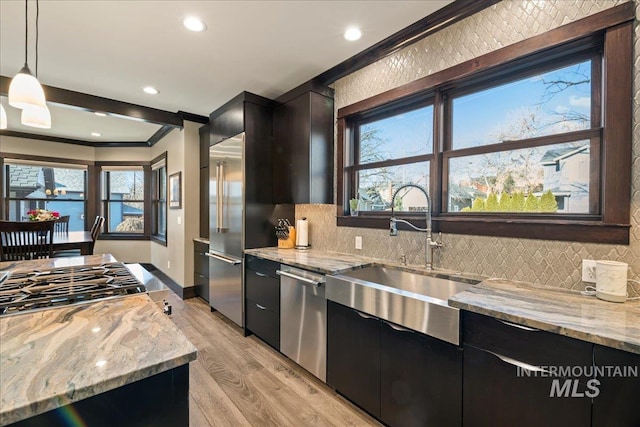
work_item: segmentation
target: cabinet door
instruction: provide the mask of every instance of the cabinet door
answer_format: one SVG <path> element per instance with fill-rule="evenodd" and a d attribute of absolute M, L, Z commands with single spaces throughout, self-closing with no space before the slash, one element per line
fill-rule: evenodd
<path fill-rule="evenodd" d="M 381 321 L 381 421 L 391 426 L 460 426 L 462 407 L 462 349 L 454 345 Z"/>
<path fill-rule="evenodd" d="M 380 417 L 380 321 L 376 318 L 365 315 L 357 311 L 328 300 L 327 313 L 327 383 L 333 387 L 343 395 L 371 414 L 376 417 Z"/>
<path fill-rule="evenodd" d="M 463 360 L 463 425 L 477 427 L 486 426 L 527 426 L 536 427 L 545 426 L 580 427 L 589 426 L 591 422 L 591 400 L 587 397 L 550 397 L 553 380 L 564 381 L 560 379 L 538 376 L 525 376 L 512 359 L 465 344 Z M 580 384 L 579 392 L 583 393 L 585 389 L 584 384 Z M 566 366 L 562 361 L 558 361 L 556 366 Z"/>
<path fill-rule="evenodd" d="M 640 412 L 636 406 L 640 391 L 640 380 L 637 376 L 640 371 L 640 355 L 597 345 L 594 348 L 594 358 L 595 366 L 600 369 L 595 372 L 602 370 L 602 375 L 596 375 L 600 383 L 598 387 L 599 393 L 593 400 L 593 427 L 602 427 L 613 426 L 622 427 L 640 426 Z M 616 368 L 620 368 L 619 375 L 614 375 Z"/>

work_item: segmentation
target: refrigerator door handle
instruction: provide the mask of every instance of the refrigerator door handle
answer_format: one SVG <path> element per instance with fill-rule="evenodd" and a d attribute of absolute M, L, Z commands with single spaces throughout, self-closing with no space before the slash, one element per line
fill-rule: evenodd
<path fill-rule="evenodd" d="M 209 252 L 204 254 L 207 256 L 218 260 L 219 260 L 232 265 L 237 265 L 239 264 L 243 261 L 241 260 L 228 258 L 220 255 L 214 254 Z"/>
<path fill-rule="evenodd" d="M 229 230 L 224 227 L 224 189 L 226 176 L 225 171 L 225 161 L 221 161 L 216 163 L 216 232 L 221 234 Z"/>

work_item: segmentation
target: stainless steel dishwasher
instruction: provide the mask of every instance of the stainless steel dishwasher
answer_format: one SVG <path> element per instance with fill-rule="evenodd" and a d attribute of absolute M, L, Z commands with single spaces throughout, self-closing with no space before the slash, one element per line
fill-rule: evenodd
<path fill-rule="evenodd" d="M 326 382 L 326 340 L 327 306 L 325 294 L 325 275 L 310 272 L 285 265 L 281 265 L 277 273 L 280 277 L 281 292 L 280 297 L 281 301 L 280 336 L 280 351 L 324 382 Z"/>

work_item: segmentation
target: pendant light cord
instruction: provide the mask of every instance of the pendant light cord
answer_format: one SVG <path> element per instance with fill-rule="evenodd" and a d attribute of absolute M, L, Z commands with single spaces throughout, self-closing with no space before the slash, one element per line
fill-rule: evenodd
<path fill-rule="evenodd" d="M 35 76 L 37 79 L 38 75 L 38 54 L 39 34 L 39 23 L 38 25 L 39 17 L 39 0 L 36 0 L 36 26 L 35 47 Z"/>
<path fill-rule="evenodd" d="M 28 59 L 28 0 L 25 0 L 25 66 L 27 65 Z"/>

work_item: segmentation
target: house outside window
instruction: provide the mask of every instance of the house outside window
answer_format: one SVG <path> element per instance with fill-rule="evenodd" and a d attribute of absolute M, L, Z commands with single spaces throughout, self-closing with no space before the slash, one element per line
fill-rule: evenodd
<path fill-rule="evenodd" d="M 127 166 L 123 167 L 111 166 L 102 168 L 101 178 L 102 186 L 102 214 L 105 218 L 105 229 L 107 233 L 120 234 L 144 234 L 145 194 L 145 174 L 142 166 Z"/>
<path fill-rule="evenodd" d="M 39 208 L 59 212 L 61 216 L 69 215 L 69 231 L 75 231 L 85 230 L 86 202 L 87 166 L 72 165 L 44 162 L 26 162 L 17 160 L 5 159 L 5 218 L 10 221 L 25 221 L 29 210 Z"/>

